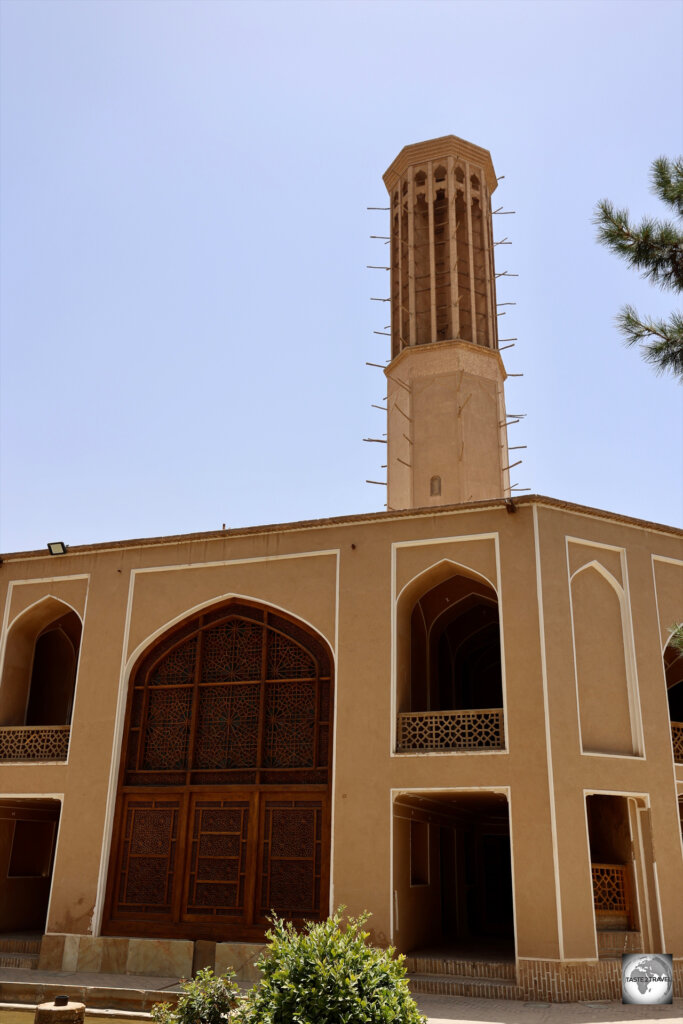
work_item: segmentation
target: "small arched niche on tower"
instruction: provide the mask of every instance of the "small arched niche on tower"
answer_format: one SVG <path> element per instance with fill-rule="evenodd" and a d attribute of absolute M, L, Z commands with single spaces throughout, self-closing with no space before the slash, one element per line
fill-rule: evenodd
<path fill-rule="evenodd" d="M 495 590 L 482 579 L 472 577 L 452 566 L 452 572 L 446 574 L 442 565 L 434 576 L 428 576 L 421 591 L 406 595 L 398 616 L 409 636 L 409 644 L 399 645 L 398 700 L 398 750 L 410 750 L 498 748 L 504 746 L 502 666 L 498 601 Z"/>

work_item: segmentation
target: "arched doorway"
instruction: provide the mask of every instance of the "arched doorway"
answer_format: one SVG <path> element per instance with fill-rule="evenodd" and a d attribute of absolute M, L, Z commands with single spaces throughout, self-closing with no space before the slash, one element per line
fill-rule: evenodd
<path fill-rule="evenodd" d="M 330 824 L 329 797 L 333 692 L 332 659 L 326 644 L 301 623 L 263 607 L 234 601 L 192 619 L 157 642 L 134 669 L 129 689 L 104 925 L 105 934 L 260 940 L 271 910 L 296 921 L 325 918 L 328 909 Z"/>

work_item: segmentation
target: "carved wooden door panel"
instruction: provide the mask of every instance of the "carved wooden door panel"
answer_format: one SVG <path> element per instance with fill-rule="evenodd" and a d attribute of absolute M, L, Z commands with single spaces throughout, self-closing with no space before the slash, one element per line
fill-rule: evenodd
<path fill-rule="evenodd" d="M 178 847 L 183 823 L 183 798 L 175 794 L 162 796 L 125 795 L 121 816 L 120 835 L 113 899 L 113 911 L 116 916 L 171 921 L 173 917 L 175 885 L 179 855 Z"/>
<path fill-rule="evenodd" d="M 192 796 L 188 825 L 187 848 L 188 865 L 186 871 L 187 883 L 184 895 L 182 916 L 184 920 L 212 918 L 215 922 L 249 923 L 253 881 L 250 877 L 249 838 L 250 823 L 254 821 L 253 808 L 255 797 L 247 794 L 245 799 L 225 798 L 225 794 L 209 795 Z"/>
<path fill-rule="evenodd" d="M 261 802 L 256 913 L 257 923 L 267 925 L 267 915 L 273 910 L 280 916 L 294 920 L 316 919 L 327 912 L 327 901 L 323 894 L 327 889 L 327 874 L 323 856 L 323 839 L 326 832 L 326 801 L 319 796 L 300 794 L 264 796 Z"/>

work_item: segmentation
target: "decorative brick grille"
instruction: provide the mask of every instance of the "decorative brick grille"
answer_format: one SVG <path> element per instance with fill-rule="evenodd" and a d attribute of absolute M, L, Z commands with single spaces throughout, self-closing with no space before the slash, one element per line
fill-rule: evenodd
<path fill-rule="evenodd" d="M 501 749 L 505 746 L 504 723 L 504 713 L 502 709 L 475 709 L 459 711 L 402 712 L 398 717 L 398 751 L 470 750 L 479 749 Z"/>
<path fill-rule="evenodd" d="M 47 726 L 10 726 L 0 727 L 0 761 L 66 761 L 69 745 L 70 725 Z"/>
<path fill-rule="evenodd" d="M 592 863 L 592 875 L 595 910 L 597 914 L 628 914 L 629 908 L 627 869 L 624 865 L 612 864 Z"/>
<path fill-rule="evenodd" d="M 675 722 L 671 722 L 672 746 L 673 744 L 674 760 L 677 763 L 683 763 L 683 723 Z"/>

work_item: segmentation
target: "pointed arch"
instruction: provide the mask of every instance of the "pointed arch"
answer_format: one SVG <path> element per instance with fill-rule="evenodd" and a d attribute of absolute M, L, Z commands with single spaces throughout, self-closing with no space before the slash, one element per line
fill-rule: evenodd
<path fill-rule="evenodd" d="M 601 575 L 612 587 L 621 600 L 624 595 L 624 590 L 621 584 L 611 572 L 601 563 L 597 560 L 593 559 L 574 570 L 570 577 L 571 582 L 582 573 L 592 568 Z"/>
<path fill-rule="evenodd" d="M 260 939 L 271 908 L 295 920 L 325 916 L 329 875 L 330 792 L 333 692 L 333 654 L 323 635 L 281 609 L 233 595 L 184 614 L 136 650 L 131 665 L 103 930 L 108 934 L 161 935 L 169 937 Z"/>
<path fill-rule="evenodd" d="M 0 725 L 42 724 L 63 725 L 70 722 L 74 696 L 82 630 L 82 619 L 78 611 L 67 601 L 49 594 L 37 600 L 13 619 L 8 629 L 4 651 L 0 692 Z"/>
<path fill-rule="evenodd" d="M 671 643 L 675 631 L 671 629 L 663 654 L 664 671 L 667 690 L 667 700 L 670 720 L 674 761 L 683 765 L 683 652 Z"/>
<path fill-rule="evenodd" d="M 580 737 L 583 752 L 587 753 L 638 756 L 642 753 L 642 732 L 631 627 L 625 591 L 615 577 L 598 560 L 590 560 L 573 572 L 569 580 L 572 630 Z"/>
<path fill-rule="evenodd" d="M 404 584 L 396 597 L 399 604 L 406 599 L 411 600 L 416 595 L 427 590 L 453 575 L 458 575 L 483 584 L 491 589 L 498 596 L 495 584 L 484 574 L 464 564 L 448 558 L 443 558 L 421 571 Z"/>
<path fill-rule="evenodd" d="M 127 657 L 124 671 L 125 685 L 129 685 L 131 673 L 144 653 L 169 632 L 210 609 L 227 606 L 232 602 L 273 610 L 294 621 L 300 623 L 320 640 L 328 649 L 333 662 L 336 662 L 336 652 L 333 645 L 326 635 L 314 624 L 309 620 L 291 612 L 285 607 L 271 602 L 266 604 L 259 598 L 248 594 L 233 591 L 210 598 L 185 609 L 177 615 L 163 623 L 137 644 Z"/>
<path fill-rule="evenodd" d="M 439 749 L 456 749 L 462 742 L 471 747 L 503 746 L 504 694 L 498 595 L 491 581 L 478 571 L 449 559 L 442 559 L 415 576 L 400 591 L 397 601 L 397 701 L 400 749 L 404 749 L 406 730 L 429 731 L 436 719 L 428 717 L 437 714 L 445 715 Z M 469 728 L 473 722 L 473 735 L 465 740 L 463 731 Z"/>

